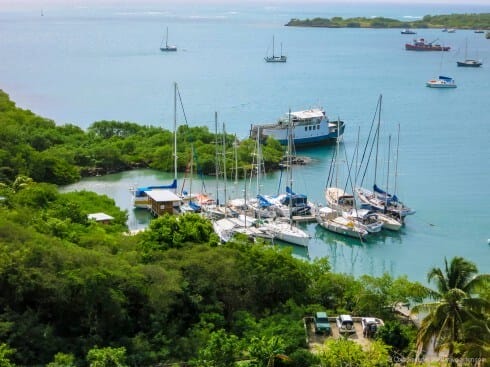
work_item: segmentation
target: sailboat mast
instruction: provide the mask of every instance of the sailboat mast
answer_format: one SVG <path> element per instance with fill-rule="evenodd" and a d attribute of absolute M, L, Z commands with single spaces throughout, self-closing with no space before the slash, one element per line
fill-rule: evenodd
<path fill-rule="evenodd" d="M 223 144 L 223 167 L 224 187 L 224 197 L 225 213 L 226 213 L 227 193 L 227 181 L 226 162 L 226 138 L 225 123 L 223 123 L 223 136 L 222 140 Z"/>
<path fill-rule="evenodd" d="M 261 165 L 260 136 L 260 127 L 258 127 L 257 135 L 256 140 L 256 171 L 257 169 L 256 176 L 256 191 L 257 195 L 260 195 L 260 177 Z"/>
<path fill-rule="evenodd" d="M 386 186 L 385 203 L 386 208 L 388 205 L 388 201 L 389 183 L 390 165 L 390 160 L 391 142 L 391 134 L 389 135 L 388 146 L 388 154 L 387 171 Z"/>
<path fill-rule="evenodd" d="M 400 133 L 400 124 L 398 124 L 398 128 L 397 145 L 396 153 L 395 168 L 394 183 L 394 187 L 393 194 L 395 195 L 397 191 L 397 184 L 398 168 L 397 170 L 398 164 L 399 151 Z"/>
<path fill-rule="evenodd" d="M 217 112 L 215 112 L 215 140 L 216 138 L 215 147 L 215 167 L 216 197 L 216 204 L 219 205 L 219 156 L 218 135 L 218 121 Z"/>
<path fill-rule="evenodd" d="M 192 186 L 193 174 L 194 156 L 194 146 L 192 142 L 191 147 L 191 156 L 190 167 L 190 171 L 189 190 L 189 197 L 191 201 L 192 199 Z"/>
<path fill-rule="evenodd" d="M 166 48 L 168 48 L 168 27 L 166 27 Z"/>
<path fill-rule="evenodd" d="M 291 116 L 291 111 L 289 108 L 288 123 L 288 137 L 287 160 L 289 179 L 290 194 L 289 203 L 289 215 L 290 227 L 292 228 L 293 223 L 292 222 L 292 213 L 293 185 L 292 168 L 291 164 L 292 162 L 291 158 L 292 142 L 292 137 L 293 131 L 292 133 Z"/>
<path fill-rule="evenodd" d="M 374 178 L 374 182 L 376 185 L 377 179 L 377 167 L 378 163 L 379 143 L 380 128 L 381 118 L 380 120 L 381 113 L 382 99 L 382 95 L 380 95 L 378 105 L 378 123 L 376 131 L 376 140 L 377 138 L 376 147 L 375 163 Z"/>
<path fill-rule="evenodd" d="M 174 86 L 174 123 L 173 127 L 174 131 L 174 145 L 173 149 L 174 149 L 173 153 L 174 159 L 174 178 L 176 181 L 177 177 L 177 166 L 178 162 L 177 151 L 177 84 L 175 81 Z"/>
<path fill-rule="evenodd" d="M 275 52 L 274 54 L 275 48 L 275 38 L 273 35 L 273 40 L 272 55 L 274 59 L 275 56 Z"/>

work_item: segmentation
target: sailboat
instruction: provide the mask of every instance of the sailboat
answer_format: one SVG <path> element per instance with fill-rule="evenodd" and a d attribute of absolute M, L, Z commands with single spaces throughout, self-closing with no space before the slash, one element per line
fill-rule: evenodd
<path fill-rule="evenodd" d="M 281 45 L 281 51 L 280 56 L 275 55 L 275 39 L 273 35 L 272 46 L 272 54 L 271 56 L 267 56 L 263 59 L 267 62 L 272 63 L 285 63 L 287 60 L 287 56 L 283 55 L 282 52 L 282 42 Z"/>
<path fill-rule="evenodd" d="M 338 162 L 339 146 L 341 137 L 338 136 L 336 148 L 331 164 L 325 192 L 325 198 L 328 205 L 319 209 L 316 214 L 317 223 L 322 227 L 332 232 L 360 239 L 361 241 L 371 232 L 379 232 L 382 227 L 382 223 L 372 220 L 372 217 L 368 217 L 368 211 L 358 211 L 353 194 L 348 194 L 342 189 L 338 187 Z"/>
<path fill-rule="evenodd" d="M 386 190 L 381 189 L 378 185 L 377 180 L 377 176 L 379 147 L 379 143 L 381 116 L 382 95 L 380 95 L 376 111 L 378 120 L 375 134 L 371 143 L 371 150 L 376 143 L 373 191 L 361 187 L 362 185 L 356 188 L 356 193 L 360 201 L 374 210 L 388 215 L 402 223 L 404 219 L 407 215 L 411 215 L 415 213 L 415 211 L 408 207 L 400 201 L 395 193 L 391 194 L 388 192 L 389 178 L 389 158 L 388 161 L 388 167 L 386 183 Z M 400 228 L 396 223 L 388 223 L 387 221 L 386 228 L 395 230 Z M 365 167 L 364 177 L 367 170 L 369 162 L 368 162 Z M 395 179 L 397 176 L 397 165 L 396 163 L 395 174 Z M 369 136 L 366 145 L 366 149 L 370 142 Z M 394 189 L 396 190 L 396 179 Z"/>
<path fill-rule="evenodd" d="M 310 237 L 310 235 L 293 224 L 293 219 L 292 200 L 289 200 L 288 221 L 266 221 L 261 227 L 265 229 L 276 239 L 301 246 L 307 247 Z M 287 163 L 289 168 L 289 187 L 292 193 L 292 186 L 293 182 L 292 177 L 291 161 L 292 157 L 292 128 L 290 128 L 288 134 Z"/>
<path fill-rule="evenodd" d="M 460 67 L 479 67 L 483 64 L 482 63 L 480 60 L 472 59 L 468 59 L 467 56 L 467 47 L 468 43 L 466 38 L 465 51 L 465 59 L 462 61 L 457 61 L 457 66 Z"/>
<path fill-rule="evenodd" d="M 457 86 L 454 79 L 453 78 L 446 75 L 440 75 L 437 77 L 433 78 L 426 82 L 426 86 L 430 88 L 456 88 Z M 441 53 L 441 58 L 440 69 L 442 69 L 443 55 L 443 53 Z"/>
<path fill-rule="evenodd" d="M 173 51 L 177 51 L 177 46 L 173 45 L 169 45 L 168 42 L 168 27 L 166 28 L 165 45 L 164 47 L 163 43 L 163 39 L 160 48 L 160 49 L 162 52 Z"/>

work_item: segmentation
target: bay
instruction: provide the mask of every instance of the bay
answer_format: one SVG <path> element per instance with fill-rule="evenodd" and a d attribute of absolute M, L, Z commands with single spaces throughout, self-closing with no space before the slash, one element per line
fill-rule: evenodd
<path fill-rule="evenodd" d="M 361 143 L 366 139 L 379 95 L 383 95 L 382 128 L 385 151 L 390 133 L 394 142 L 400 124 L 400 141 L 397 190 L 401 198 L 417 211 L 399 234 L 386 233 L 362 243 L 330 234 L 312 223 L 304 226 L 313 236 L 307 252 L 295 249 L 298 255 L 310 259 L 328 255 L 335 270 L 355 274 L 407 274 L 410 279 L 425 281 L 425 275 L 431 266 L 442 266 L 443 257 L 462 256 L 476 263 L 482 272 L 489 272 L 490 205 L 490 127 L 488 120 L 490 93 L 490 40 L 470 30 L 448 34 L 436 29 L 417 30 L 417 36 L 452 46 L 449 53 L 421 53 L 404 51 L 404 44 L 414 38 L 389 29 L 322 29 L 283 27 L 292 18 L 371 16 L 379 15 L 401 19 L 419 18 L 424 15 L 490 11 L 489 5 L 440 5 L 435 8 L 420 4 L 403 5 L 375 4 L 350 5 L 334 4 L 276 4 L 269 6 L 257 4 L 200 6 L 141 5 L 44 8 L 42 18 L 38 10 L 0 11 L 0 85 L 18 105 L 60 123 L 73 123 L 85 128 L 98 119 L 129 121 L 171 129 L 173 121 L 173 82 L 178 82 L 186 116 L 179 110 L 178 122 L 213 127 L 215 110 L 229 132 L 245 139 L 252 123 L 273 121 L 290 109 L 297 110 L 323 105 L 331 119 L 341 118 L 347 125 L 343 143 L 349 155 L 354 154 L 359 134 Z M 119 207 L 128 210 L 130 228 L 142 228 L 148 223 L 148 215 L 131 209 L 130 186 L 168 182 L 170 175 L 149 170 L 139 170 L 84 180 L 63 190 L 89 189 L 113 197 Z M 299 153 L 313 157 L 313 163 L 294 170 L 294 191 L 305 193 L 315 202 L 324 203 L 323 192 L 334 146 L 308 148 Z M 263 61 L 273 36 L 281 43 L 289 61 L 281 66 L 268 64 Z M 434 90 L 425 87 L 425 81 L 441 73 L 453 76 L 459 86 L 454 90 Z M 470 56 L 484 60 L 483 67 L 470 70 L 456 67 L 456 60 L 463 59 L 466 40 Z M 162 54 L 158 48 L 168 25 L 170 42 L 180 47 L 178 53 Z M 263 191 L 276 191 L 280 172 L 273 172 L 265 178 Z M 212 191 L 215 183 L 209 177 L 205 185 Z M 243 181 L 236 189 L 236 196 L 242 195 Z"/>

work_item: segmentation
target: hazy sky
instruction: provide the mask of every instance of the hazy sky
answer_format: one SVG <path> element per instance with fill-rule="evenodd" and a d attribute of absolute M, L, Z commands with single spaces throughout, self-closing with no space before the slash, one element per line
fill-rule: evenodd
<path fill-rule="evenodd" d="M 68 7 L 73 6 L 114 5 L 129 6 L 133 7 L 139 4 L 150 5 L 150 4 L 161 5 L 169 4 L 170 5 L 177 5 L 180 3 L 204 4 L 219 3 L 237 4 L 249 3 L 254 3 L 268 5 L 277 5 L 291 3 L 340 3 L 344 2 L 350 5 L 357 3 L 405 3 L 412 4 L 416 3 L 451 4 L 483 4 L 481 5 L 489 4 L 489 0 L 308 0 L 304 1 L 298 0 L 0 0 L 0 10 L 17 9 L 32 9 L 47 8 L 51 6 L 59 6 Z"/>

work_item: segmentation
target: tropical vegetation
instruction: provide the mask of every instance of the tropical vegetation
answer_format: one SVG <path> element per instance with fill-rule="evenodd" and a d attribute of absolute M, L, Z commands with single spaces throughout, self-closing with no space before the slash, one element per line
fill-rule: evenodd
<path fill-rule="evenodd" d="M 429 271 L 429 281 L 435 281 L 436 291 L 402 276 L 355 276 L 332 272 L 328 259 L 303 260 L 292 256 L 291 251 L 239 236 L 225 245 L 220 244 L 210 222 L 196 214 L 161 217 L 153 220 L 147 230 L 135 235 L 128 235 L 127 213 L 116 206 L 112 198 L 87 191 L 61 193 L 55 184 L 75 178 L 83 170 L 76 164 L 84 154 L 92 154 L 109 140 L 119 149 L 131 140 L 133 129 L 136 135 L 151 131 L 147 141 L 168 136 L 168 132 L 117 123 L 95 123 L 87 133 L 73 126 L 57 127 L 53 122 L 18 109 L 0 92 L 0 367 L 27 366 L 72 367 L 115 367 L 160 366 L 173 363 L 189 366 L 265 366 L 325 367 L 356 366 L 387 366 L 398 360 L 415 360 L 417 347 L 424 349 L 434 340 L 436 349 L 448 354 L 447 362 L 468 361 L 465 365 L 472 366 L 489 359 L 489 274 L 480 274 L 473 263 L 458 257 L 446 262 L 443 270 L 436 268 Z M 354 316 L 375 316 L 386 320 L 375 339 L 363 347 L 352 340 L 327 338 L 325 343 L 314 348 L 305 339 L 305 321 L 318 310 L 326 310 L 330 316 L 348 312 Z M 392 306 L 400 302 L 418 304 L 418 309 L 428 311 L 420 330 L 396 316 Z M 88 213 L 107 212 L 114 220 L 105 224 L 89 219 Z M 126 151 L 125 161 L 134 161 L 135 147 Z"/>
<path fill-rule="evenodd" d="M 99 121 L 92 123 L 86 131 L 74 125 L 56 125 L 54 121 L 38 116 L 30 111 L 18 108 L 5 92 L 0 91 L 0 182 L 13 182 L 17 176 L 22 175 L 30 177 L 36 181 L 61 185 L 76 182 L 82 177 L 116 172 L 138 168 L 154 168 L 162 171 L 173 172 L 174 163 L 173 152 L 173 132 L 154 126 L 144 126 L 133 122 Z M 178 127 L 177 136 L 177 170 L 182 173 L 190 169 L 189 162 L 194 161 L 194 172 L 205 175 L 214 173 L 216 169 L 216 143 L 220 142 L 220 153 L 224 152 L 221 145 L 225 146 L 227 163 L 230 175 L 235 166 L 240 167 L 238 174 L 251 170 L 255 142 L 249 139 L 238 141 L 233 134 L 212 134 L 207 127 L 191 126 L 185 124 Z M 276 169 L 283 158 L 284 152 L 283 148 L 276 140 L 268 139 L 263 145 L 262 149 L 264 165 L 266 170 Z"/>
<path fill-rule="evenodd" d="M 370 18 L 362 17 L 345 18 L 340 17 L 326 18 L 317 17 L 312 19 L 302 19 L 292 18 L 285 26 L 317 27 L 338 28 L 431 28 L 445 28 L 468 29 L 490 29 L 490 13 L 475 13 L 473 14 L 459 14 L 437 15 L 425 15 L 421 20 L 405 21 L 383 17 L 374 17 Z"/>

